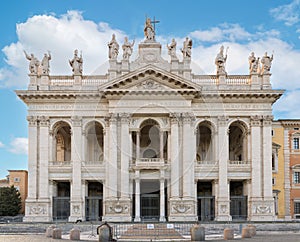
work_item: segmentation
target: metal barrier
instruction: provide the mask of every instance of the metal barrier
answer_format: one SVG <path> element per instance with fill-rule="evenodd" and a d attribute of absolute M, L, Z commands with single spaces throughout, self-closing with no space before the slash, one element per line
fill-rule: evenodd
<path fill-rule="evenodd" d="M 113 232 L 114 238 L 119 239 L 123 239 L 138 238 L 143 239 L 141 238 L 156 239 L 160 238 L 169 239 L 182 239 L 187 236 L 190 236 L 190 231 L 191 227 L 196 223 L 194 222 L 172 223 L 173 222 L 159 223 L 160 222 L 154 223 L 149 222 L 145 223 L 109 223 L 113 228 Z"/>

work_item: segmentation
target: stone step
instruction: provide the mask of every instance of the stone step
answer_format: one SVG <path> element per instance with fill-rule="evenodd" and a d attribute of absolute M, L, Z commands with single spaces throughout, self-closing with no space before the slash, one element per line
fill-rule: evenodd
<path fill-rule="evenodd" d="M 153 224 L 149 225 L 145 224 L 135 224 L 130 226 L 129 226 L 126 231 L 124 231 L 120 237 L 120 239 L 128 239 L 132 238 L 137 239 L 149 239 L 147 240 L 156 239 L 162 239 L 160 238 L 167 239 L 183 239 L 183 236 L 173 228 L 167 228 L 167 224 Z"/>

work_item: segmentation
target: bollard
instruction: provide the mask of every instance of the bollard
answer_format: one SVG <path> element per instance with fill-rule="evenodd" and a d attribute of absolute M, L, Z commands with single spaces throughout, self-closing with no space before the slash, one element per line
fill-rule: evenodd
<path fill-rule="evenodd" d="M 251 238 L 250 229 L 249 227 L 244 227 L 242 230 L 242 238 Z"/>
<path fill-rule="evenodd" d="M 99 235 L 98 240 L 99 238 L 98 242 L 106 242 L 115 241 L 113 240 L 113 236 L 112 227 L 106 222 L 105 222 L 97 228 L 97 234 Z"/>
<path fill-rule="evenodd" d="M 54 225 L 50 225 L 46 230 L 45 236 L 48 237 L 52 237 L 53 233 L 53 229 L 57 227 Z"/>
<path fill-rule="evenodd" d="M 247 226 L 250 230 L 250 236 L 252 237 L 256 235 L 256 227 L 253 225 L 251 224 Z"/>
<path fill-rule="evenodd" d="M 205 228 L 201 226 L 198 223 L 193 226 L 192 226 L 190 230 L 191 234 L 191 241 L 205 241 Z"/>
<path fill-rule="evenodd" d="M 53 229 L 53 231 L 52 238 L 55 239 L 61 239 L 62 237 L 62 230 L 58 228 L 57 228 Z"/>
<path fill-rule="evenodd" d="M 80 240 L 80 230 L 76 228 L 73 228 L 70 232 L 70 240 Z"/>
<path fill-rule="evenodd" d="M 234 238 L 234 230 L 230 228 L 225 228 L 224 231 L 224 240 L 233 240 Z"/>

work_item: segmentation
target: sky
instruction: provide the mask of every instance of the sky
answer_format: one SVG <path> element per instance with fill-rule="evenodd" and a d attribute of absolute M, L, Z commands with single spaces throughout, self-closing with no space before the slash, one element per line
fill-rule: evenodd
<path fill-rule="evenodd" d="M 28 73 L 28 61 L 25 57 L 24 50 L 28 53 L 32 53 L 40 60 L 47 51 L 51 52 L 50 75 L 72 75 L 68 60 L 72 58 L 75 49 L 82 51 L 84 62 L 83 71 L 84 75 L 97 74 L 105 74 L 108 66 L 108 55 L 107 44 L 114 32 L 117 40 L 122 45 L 124 37 L 128 36 L 129 40 L 138 43 L 144 39 L 143 29 L 146 16 L 160 21 L 156 26 L 156 38 L 163 46 L 163 56 L 167 56 L 166 44 L 171 42 L 173 37 L 177 42 L 177 53 L 187 35 L 193 40 L 192 59 L 195 74 L 215 74 L 214 59 L 221 45 L 229 47 L 226 68 L 228 74 L 248 74 L 248 56 L 253 51 L 257 57 L 262 57 L 265 52 L 273 55 L 271 83 L 273 88 L 286 90 L 284 94 L 274 105 L 273 115 L 275 119 L 299 119 L 300 73 L 300 0 L 254 0 L 250 1 L 232 0 L 222 1 L 216 0 L 204 1 L 196 0 L 192 1 L 164 0 L 124 0 L 120 1 L 78 0 L 12 0 L 1 1 L 0 32 L 0 109 L 2 114 L 0 118 L 0 179 L 5 177 L 11 169 L 27 169 L 28 134 L 26 117 L 27 113 L 26 105 L 18 99 L 14 91 L 27 89 L 29 80 Z M 132 59 L 136 53 L 137 43 L 134 51 Z"/>

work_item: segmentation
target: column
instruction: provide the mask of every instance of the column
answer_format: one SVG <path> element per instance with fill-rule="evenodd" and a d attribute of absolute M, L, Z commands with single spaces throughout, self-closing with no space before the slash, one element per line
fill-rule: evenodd
<path fill-rule="evenodd" d="M 263 192 L 264 199 L 273 200 L 272 185 L 272 137 L 271 133 L 272 131 L 272 126 L 273 116 L 269 115 L 263 117 L 263 169 L 264 178 L 263 185 L 264 183 Z"/>
<path fill-rule="evenodd" d="M 161 130 L 160 133 L 160 157 L 161 161 L 164 161 L 164 131 Z"/>
<path fill-rule="evenodd" d="M 285 219 L 287 220 L 291 220 L 290 197 L 290 191 L 291 187 L 290 182 L 290 158 L 289 139 L 289 131 L 287 127 L 285 127 L 284 130 L 284 201 L 285 215 Z"/>
<path fill-rule="evenodd" d="M 218 119 L 218 153 L 217 155 L 219 163 L 218 191 L 217 210 L 218 211 L 216 221 L 227 221 L 231 220 L 230 211 L 230 206 L 229 189 L 227 172 L 228 172 L 229 149 L 229 140 L 228 133 L 227 118 L 221 115 Z"/>
<path fill-rule="evenodd" d="M 135 171 L 135 217 L 134 221 L 136 222 L 140 222 L 141 221 L 140 214 L 140 173 L 139 171 Z"/>
<path fill-rule="evenodd" d="M 28 125 L 28 142 L 29 140 L 28 147 L 28 196 L 27 201 L 34 200 L 37 198 L 37 151 L 38 147 L 37 146 L 38 142 L 37 137 L 38 139 L 37 124 L 37 117 L 35 116 L 29 116 L 27 117 Z"/>
<path fill-rule="evenodd" d="M 109 157 L 107 161 L 106 162 L 106 181 L 107 197 L 112 199 L 117 198 L 117 184 L 118 178 L 117 173 L 117 151 L 118 147 L 117 140 L 117 114 L 112 114 L 109 120 L 109 133 L 108 131 L 109 139 L 109 145 L 108 149 Z"/>
<path fill-rule="evenodd" d="M 272 134 L 271 136 L 272 126 L 273 116 L 271 115 L 265 115 L 267 116 L 263 116 L 263 198 L 264 202 L 263 204 L 263 208 L 268 208 L 266 213 L 264 215 L 262 220 L 273 221 L 275 214 L 274 201 L 272 187 Z"/>
<path fill-rule="evenodd" d="M 140 158 L 140 131 L 136 131 L 136 160 L 137 162 Z"/>
<path fill-rule="evenodd" d="M 39 117 L 39 126 L 40 124 L 39 138 L 39 185 L 38 183 L 39 189 L 39 199 L 45 200 L 46 202 L 50 202 L 49 193 L 49 181 L 48 176 L 49 178 L 48 169 L 48 164 L 49 156 L 48 158 L 49 150 L 49 117 L 41 116 L 43 117 Z"/>
<path fill-rule="evenodd" d="M 180 176 L 179 169 L 179 134 L 179 129 L 178 120 L 179 122 L 177 115 L 176 116 L 175 114 L 171 116 L 171 185 L 171 198 L 179 198 L 179 180 Z"/>
<path fill-rule="evenodd" d="M 129 191 L 129 160 L 131 156 L 130 149 L 130 143 L 131 139 L 129 131 L 129 114 L 125 113 L 121 114 L 121 197 L 124 198 L 129 199 L 130 192 Z"/>
<path fill-rule="evenodd" d="M 196 151 L 196 138 L 194 129 L 191 124 L 194 118 L 193 118 L 192 114 L 185 114 L 184 118 L 183 119 L 183 152 L 183 197 L 194 200 L 194 191 L 193 187 L 194 183 L 194 166 Z"/>
<path fill-rule="evenodd" d="M 252 195 L 251 199 L 257 200 L 258 199 L 260 200 L 262 196 L 262 183 L 261 179 L 262 175 L 261 166 L 261 135 L 261 117 L 259 116 L 252 116 L 251 119 L 251 141 L 252 163 L 252 171 L 251 175 L 252 181 Z"/>
<path fill-rule="evenodd" d="M 164 174 L 163 170 L 161 170 L 160 187 L 160 217 L 159 221 L 164 222 L 166 221 L 165 216 L 165 183 Z"/>
<path fill-rule="evenodd" d="M 78 219 L 82 219 L 82 192 L 81 187 L 82 189 L 81 177 L 82 177 L 81 173 L 82 151 L 82 126 L 81 117 L 73 116 L 72 119 L 72 125 L 71 148 L 72 173 L 71 190 L 70 213 L 69 222 L 74 222 L 78 220 Z"/>

